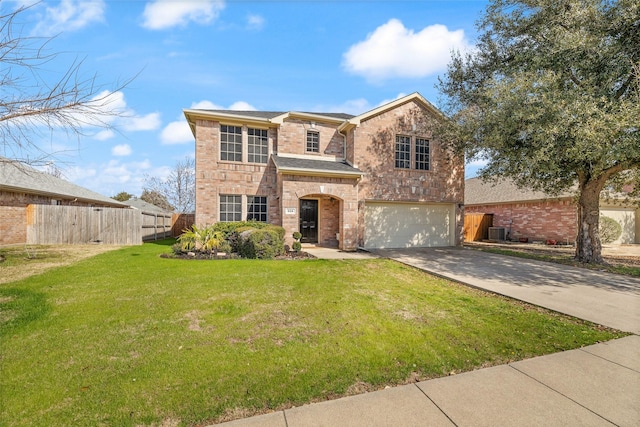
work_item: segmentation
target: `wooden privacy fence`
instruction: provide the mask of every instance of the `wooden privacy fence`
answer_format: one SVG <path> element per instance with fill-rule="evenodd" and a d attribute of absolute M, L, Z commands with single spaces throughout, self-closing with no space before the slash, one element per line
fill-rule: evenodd
<path fill-rule="evenodd" d="M 172 233 L 173 215 L 169 213 L 158 213 L 138 211 L 142 217 L 142 240 L 145 241 L 163 239 L 163 238 L 172 237 Z"/>
<path fill-rule="evenodd" d="M 27 233 L 26 244 L 89 244 L 94 243 L 124 245 L 133 245 L 140 244 L 144 241 L 161 239 L 172 236 L 172 228 L 175 216 L 170 213 L 160 213 L 146 212 L 133 209 L 98 207 L 47 205 L 32 204 L 27 206 L 26 213 Z"/>
<path fill-rule="evenodd" d="M 27 206 L 27 244 L 87 244 L 94 243 L 128 245 L 140 244 L 142 240 L 142 217 L 139 211 L 128 209 L 96 207 L 46 205 L 31 204 Z"/>

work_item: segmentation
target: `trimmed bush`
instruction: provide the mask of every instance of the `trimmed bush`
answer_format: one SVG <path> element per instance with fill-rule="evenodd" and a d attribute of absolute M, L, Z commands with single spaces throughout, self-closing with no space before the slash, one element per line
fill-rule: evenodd
<path fill-rule="evenodd" d="M 277 231 L 269 228 L 253 229 L 244 231 L 239 234 L 239 253 L 241 257 L 255 259 L 271 259 L 284 253 L 284 242 Z"/>
<path fill-rule="evenodd" d="M 270 226 L 269 224 L 261 222 L 253 221 L 238 221 L 236 222 L 218 222 L 215 224 L 213 226 L 214 231 L 219 231 L 223 233 L 225 239 L 228 239 L 229 235 L 238 229 L 238 228 L 245 227 L 256 229 L 261 229 Z"/>
<path fill-rule="evenodd" d="M 302 248 L 302 244 L 298 241 L 294 241 L 292 245 L 293 250 L 296 252 L 300 252 Z"/>
<path fill-rule="evenodd" d="M 257 228 L 246 225 L 243 225 L 236 228 L 228 234 L 227 240 L 231 246 L 232 252 L 240 253 L 241 239 L 241 234 L 247 231 L 252 230 L 257 230 Z"/>
<path fill-rule="evenodd" d="M 612 218 L 605 216 L 601 216 L 599 220 L 599 230 L 600 234 L 601 242 L 605 244 L 611 243 L 616 240 L 621 236 L 622 232 L 622 228 L 620 224 Z"/>

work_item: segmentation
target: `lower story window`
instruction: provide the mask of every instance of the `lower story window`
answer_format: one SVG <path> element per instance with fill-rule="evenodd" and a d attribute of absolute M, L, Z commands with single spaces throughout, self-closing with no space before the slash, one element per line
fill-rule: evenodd
<path fill-rule="evenodd" d="M 267 222 L 267 196 L 247 196 L 247 220 L 252 220 L 262 222 Z"/>
<path fill-rule="evenodd" d="M 242 215 L 242 203 L 240 195 L 220 195 L 220 222 L 226 222 L 241 221 Z"/>

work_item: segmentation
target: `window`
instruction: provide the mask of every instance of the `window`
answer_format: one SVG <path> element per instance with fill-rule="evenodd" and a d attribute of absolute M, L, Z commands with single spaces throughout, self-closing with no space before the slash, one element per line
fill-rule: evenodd
<path fill-rule="evenodd" d="M 318 153 L 319 151 L 319 133 L 314 131 L 307 131 L 306 140 L 306 150 L 307 152 L 311 152 Z"/>
<path fill-rule="evenodd" d="M 415 169 L 420 170 L 429 170 L 429 140 L 422 138 L 415 138 Z"/>
<path fill-rule="evenodd" d="M 395 168 L 403 168 L 410 169 L 410 160 L 411 138 L 407 136 L 396 135 L 395 154 Z"/>
<path fill-rule="evenodd" d="M 221 160 L 234 161 L 242 161 L 242 132 L 241 127 L 235 126 L 221 125 L 220 130 L 220 156 Z"/>
<path fill-rule="evenodd" d="M 267 196 L 247 196 L 247 221 L 253 220 L 261 222 L 267 222 Z"/>
<path fill-rule="evenodd" d="M 241 221 L 242 213 L 241 195 L 220 195 L 220 221 L 223 222 Z"/>
<path fill-rule="evenodd" d="M 258 129 L 248 128 L 248 146 L 247 150 L 248 154 L 248 162 L 253 163 L 267 163 L 268 159 L 268 131 L 265 129 Z"/>

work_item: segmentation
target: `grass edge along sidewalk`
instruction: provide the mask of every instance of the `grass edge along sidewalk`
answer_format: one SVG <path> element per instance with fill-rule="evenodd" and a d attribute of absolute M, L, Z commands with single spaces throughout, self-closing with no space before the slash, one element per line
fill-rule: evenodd
<path fill-rule="evenodd" d="M 33 425 L 190 425 L 217 422 L 422 380 L 579 347 L 627 335 L 443 280 L 393 261 L 377 259 L 340 261 L 326 260 L 286 261 L 231 260 L 225 261 L 190 261 L 159 258 L 170 247 L 156 243 L 110 251 L 27 279 L 0 285 L 2 356 L 0 398 L 3 403 L 0 416 L 10 426 Z"/>

